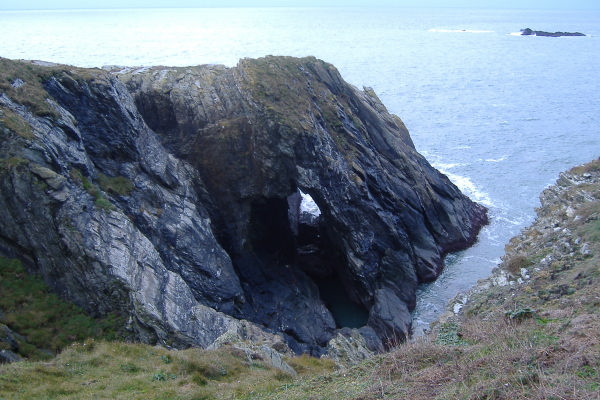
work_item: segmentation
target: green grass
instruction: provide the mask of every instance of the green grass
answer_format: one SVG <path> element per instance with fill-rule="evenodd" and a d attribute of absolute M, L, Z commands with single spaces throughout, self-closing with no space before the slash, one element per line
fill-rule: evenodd
<path fill-rule="evenodd" d="M 209 399 L 242 399 L 253 398 L 254 394 L 263 391 L 275 391 L 292 382 L 292 377 L 273 368 L 260 359 L 248 359 L 245 352 L 232 347 L 209 351 L 199 349 L 171 350 L 139 344 L 131 344 L 88 340 L 88 341 L 70 346 L 50 362 L 22 362 L 8 366 L 0 366 L 0 399 L 95 399 L 99 398 L 122 399 L 169 399 L 186 400 Z M 305 375 L 311 375 L 324 370 L 331 371 L 331 361 L 314 359 L 306 366 Z"/>
<path fill-rule="evenodd" d="M 132 182 L 127 178 L 122 176 L 112 177 L 99 173 L 98 176 L 98 183 L 100 187 L 103 191 L 114 194 L 119 195 L 129 195 L 132 191 L 134 187 Z"/>
<path fill-rule="evenodd" d="M 63 84 L 68 86 L 74 82 L 79 82 L 105 79 L 107 74 L 97 69 L 84 69 L 64 65 L 42 66 L 26 61 L 15 61 L 0 57 L 0 90 L 16 103 L 23 105 L 32 113 L 41 117 L 46 117 L 57 120 L 61 116 L 48 101 L 51 97 L 44 86 L 48 80 L 54 77 L 62 80 Z"/>
<path fill-rule="evenodd" d="M 114 314 L 101 319 L 95 319 L 87 315 L 80 309 L 71 303 L 62 300 L 52 293 L 40 277 L 27 273 L 20 261 L 0 257 L 0 308 L 2 312 L 0 321 L 16 332 L 24 336 L 26 341 L 19 343 L 19 351 L 22 356 L 35 359 L 51 357 L 47 351 L 56 352 L 73 342 L 92 337 L 110 339 L 116 339 L 123 321 Z"/>
<path fill-rule="evenodd" d="M 578 174 L 578 175 L 586 173 L 599 172 L 600 170 L 600 158 L 597 159 L 592 161 L 588 163 L 572 168 L 569 172 L 573 174 Z"/>
<path fill-rule="evenodd" d="M 82 174 L 78 169 L 72 169 L 70 173 L 72 179 L 83 187 L 94 199 L 95 206 L 100 209 L 107 211 L 115 210 L 115 206 L 107 199 L 104 193 L 101 189 L 102 183 L 100 187 Z M 111 178 L 101 174 L 99 181 L 104 183 L 105 190 L 108 191 L 119 194 L 129 194 L 132 189 L 132 185 L 129 181 L 128 184 L 131 185 L 131 189 L 126 189 L 126 183 L 122 183 L 122 181 L 127 179 L 122 177 L 116 178 Z"/>
<path fill-rule="evenodd" d="M 59 117 L 59 115 L 50 105 L 46 100 L 50 97 L 42 84 L 56 72 L 56 68 L 41 67 L 29 63 L 16 61 L 0 58 L 0 90 L 15 102 L 25 106 L 33 113 L 39 116 L 46 117 Z M 20 86 L 14 84 L 19 78 L 24 83 Z"/>
<path fill-rule="evenodd" d="M 26 139 L 33 139 L 34 137 L 33 132 L 31 127 L 20 115 L 9 109 L 5 107 L 0 107 L 0 126 L 3 126 L 20 136 Z"/>

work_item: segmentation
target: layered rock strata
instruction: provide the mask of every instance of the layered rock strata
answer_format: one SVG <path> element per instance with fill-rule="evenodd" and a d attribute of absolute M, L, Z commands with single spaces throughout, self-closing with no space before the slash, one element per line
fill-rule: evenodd
<path fill-rule="evenodd" d="M 268 57 L 256 60 L 243 60 L 234 68 L 215 66 L 97 70 L 2 59 L 0 177 L 0 248 L 5 255 L 20 257 L 62 296 L 97 315 L 117 310 L 129 316 L 129 329 L 141 340 L 181 347 L 192 345 L 207 347 L 235 338 L 269 342 L 282 349 L 288 344 L 294 351 L 322 354 L 333 337 L 360 335 L 371 351 L 379 351 L 408 334 L 417 283 L 434 280 L 441 270 L 445 253 L 472 245 L 481 226 L 486 223 L 486 210 L 468 199 L 416 151 L 400 118 L 390 115 L 371 89 L 360 90 L 344 82 L 333 66 L 313 58 Z M 319 213 L 303 213 L 301 192 L 312 201 Z"/>

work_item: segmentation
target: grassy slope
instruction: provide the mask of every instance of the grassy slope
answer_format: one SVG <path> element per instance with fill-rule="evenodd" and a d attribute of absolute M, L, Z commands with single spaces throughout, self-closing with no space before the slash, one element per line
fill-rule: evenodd
<path fill-rule="evenodd" d="M 355 367 L 334 371 L 331 362 L 302 357 L 289 361 L 300 374 L 294 378 L 267 366 L 261 360 L 234 348 L 206 351 L 196 349 L 173 351 L 146 345 L 88 341 L 84 344 L 73 345 L 49 362 L 22 362 L 0 367 L 0 399 L 13 399 L 286 399 L 600 399 L 600 228 L 600 160 L 572 172 L 594 174 L 596 180 L 592 183 L 588 180 L 569 189 L 562 198 L 540 210 L 539 222 L 507 245 L 507 255 L 496 276 L 508 276 L 512 281 L 525 274 L 524 282 L 501 286 L 491 285 L 492 279 L 482 283 L 480 289 L 473 292 L 462 313 L 446 320 L 432 335 L 401 346 L 391 353 L 375 357 Z"/>
<path fill-rule="evenodd" d="M 111 315 L 104 318 L 96 319 L 89 316 L 73 304 L 64 301 L 54 294 L 50 290 L 40 277 L 27 273 L 19 261 L 0 257 L 0 324 L 6 325 L 13 331 L 21 335 L 17 340 L 18 344 L 17 354 L 32 359 L 44 359 L 51 358 L 53 353 L 58 351 L 74 341 L 81 341 L 87 338 L 93 338 L 114 339 L 120 336 L 120 330 L 124 323 L 122 319 L 115 315 Z M 11 350 L 5 342 L 0 337 L 0 349 Z"/>

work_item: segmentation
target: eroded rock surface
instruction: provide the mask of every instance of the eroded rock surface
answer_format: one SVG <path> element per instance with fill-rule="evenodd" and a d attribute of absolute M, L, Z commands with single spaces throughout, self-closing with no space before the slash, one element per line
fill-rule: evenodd
<path fill-rule="evenodd" d="M 234 69 L 221 66 L 130 68 L 106 71 L 1 60 L 6 76 L 0 85 L 1 143 L 0 247 L 5 255 L 20 256 L 60 294 L 97 315 L 118 309 L 130 316 L 129 327 L 141 340 L 179 346 L 197 345 L 207 347 L 231 337 L 279 344 L 282 339 L 297 352 L 323 354 L 332 338 L 340 338 L 339 329 L 351 324 L 373 352 L 407 336 L 417 283 L 434 280 L 442 268 L 445 253 L 471 245 L 486 219 L 485 209 L 466 198 L 446 177 L 431 167 L 416 151 L 400 118 L 389 114 L 371 89 L 360 90 L 344 82 L 333 66 L 313 58 L 268 57 L 256 60 L 242 60 Z M 302 215 L 300 192 L 312 197 L 320 214 Z M 330 300 L 323 292 L 332 280 L 341 291 L 340 299 Z"/>

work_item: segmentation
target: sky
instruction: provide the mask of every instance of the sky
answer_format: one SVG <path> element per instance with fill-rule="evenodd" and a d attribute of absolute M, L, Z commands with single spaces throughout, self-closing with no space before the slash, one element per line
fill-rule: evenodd
<path fill-rule="evenodd" d="M 543 9 L 600 9 L 600 1 L 596 0 L 0 0 L 0 10 L 63 9 L 98 8 L 175 7 L 249 7 L 290 6 L 301 7 L 330 6 L 365 6 L 426 7 L 459 7 L 482 8 L 520 8 Z"/>

